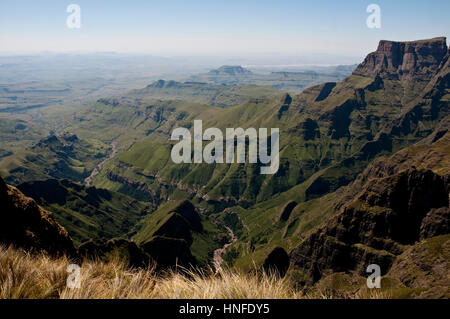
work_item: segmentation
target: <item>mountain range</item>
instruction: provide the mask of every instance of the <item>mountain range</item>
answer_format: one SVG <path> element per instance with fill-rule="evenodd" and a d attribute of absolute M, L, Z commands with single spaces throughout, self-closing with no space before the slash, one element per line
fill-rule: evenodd
<path fill-rule="evenodd" d="M 6 181 L 18 188 L 1 183 L 2 204 L 8 205 L 6 220 L 18 225 L 15 214 L 34 214 L 43 220 L 0 231 L 0 240 L 32 248 L 106 259 L 115 253 L 125 256 L 134 267 L 154 262 L 162 268 L 173 266 L 177 263 L 202 267 L 219 262 L 242 270 L 271 269 L 311 291 L 325 286 L 342 295 L 364 286 L 367 266 L 374 263 L 380 266 L 384 285 L 401 297 L 449 297 L 450 223 L 449 199 L 450 183 L 450 67 L 450 52 L 444 37 L 410 42 L 381 41 L 376 51 L 370 54 L 344 80 L 327 82 L 306 88 L 300 94 L 284 93 L 271 88 L 211 83 L 159 81 L 119 97 L 104 98 L 69 115 L 64 135 L 56 133 L 28 147 L 25 155 L 15 152 L 2 158 L 0 164 Z M 170 133 L 177 127 L 192 128 L 195 119 L 203 119 L 203 126 L 224 129 L 228 127 L 271 127 L 280 129 L 280 168 L 275 175 L 260 175 L 260 164 L 174 164 L 170 158 Z M 209 82 L 218 77 L 251 77 L 252 73 L 244 68 L 227 66 L 206 74 Z M 49 247 L 42 226 L 54 236 L 62 236 L 65 247 Z M 91 170 L 106 158 L 89 186 L 81 184 Z M 118 154 L 107 158 L 110 143 L 118 144 Z"/>
<path fill-rule="evenodd" d="M 298 70 L 284 71 L 258 72 L 254 72 L 248 69 L 238 65 L 226 65 L 213 69 L 206 73 L 194 75 L 188 78 L 190 82 L 200 82 L 215 85 L 258 85 L 272 87 L 284 91 L 295 93 L 299 93 L 308 87 L 324 82 L 339 81 L 343 79 L 350 74 L 355 69 L 356 65 L 343 65 L 323 67 L 305 66 Z"/>

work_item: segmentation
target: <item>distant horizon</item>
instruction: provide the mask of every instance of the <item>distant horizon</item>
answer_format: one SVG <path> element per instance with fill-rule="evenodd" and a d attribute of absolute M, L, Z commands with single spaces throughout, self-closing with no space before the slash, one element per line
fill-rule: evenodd
<path fill-rule="evenodd" d="M 218 60 L 222 59 L 241 60 L 243 61 L 247 59 L 250 61 L 233 63 L 221 62 L 215 63 L 211 61 L 209 64 L 217 64 L 218 67 L 226 65 L 231 66 L 241 66 L 247 68 L 279 68 L 284 67 L 288 68 L 319 67 L 330 67 L 342 65 L 352 65 L 361 63 L 365 56 L 376 50 L 376 46 L 372 50 L 360 56 L 348 56 L 336 54 L 314 53 L 287 54 L 273 53 L 236 54 L 226 55 L 201 54 L 181 55 L 159 54 L 139 52 L 101 51 L 53 51 L 49 50 L 35 51 L 23 51 L 19 52 L 9 51 L 0 51 L 0 57 L 34 57 L 54 55 L 57 56 L 103 56 L 156 58 L 160 58 L 169 60 L 196 59 L 207 59 Z M 426 40 L 443 37 L 447 40 L 447 36 L 435 36 L 433 37 L 406 41 L 386 39 L 380 39 L 379 41 L 405 42 Z M 322 62 L 313 62 L 293 63 L 292 61 L 296 61 L 304 59 L 308 60 L 312 58 L 315 59 L 319 58 Z M 256 63 L 255 59 L 260 61 L 260 63 Z"/>
<path fill-rule="evenodd" d="M 135 57 L 175 60 L 209 59 L 213 61 L 206 62 L 201 64 L 214 64 L 218 67 L 223 66 L 241 66 L 245 68 L 279 68 L 283 67 L 290 68 L 301 68 L 310 66 L 321 67 L 329 67 L 343 65 L 352 65 L 361 63 L 364 56 L 345 56 L 333 55 L 320 57 L 318 61 L 318 57 L 313 55 L 283 55 L 271 54 L 260 55 L 256 54 L 240 55 L 181 55 L 177 56 L 171 55 L 160 55 L 147 53 L 123 52 L 111 52 L 107 51 L 103 52 L 73 51 L 64 52 L 48 51 L 32 52 L 34 51 L 24 52 L 0 52 L 0 58 L 6 58 L 10 57 L 15 58 L 57 56 L 77 57 L 78 56 L 104 56 L 128 58 Z M 309 60 L 313 59 L 320 62 L 294 62 L 303 59 Z M 225 60 L 239 60 L 236 62 L 228 62 Z M 277 59 L 281 59 L 280 63 L 276 63 Z M 219 60 L 224 62 L 215 62 Z"/>
<path fill-rule="evenodd" d="M 292 56 L 326 54 L 330 56 L 353 58 L 362 57 L 375 50 L 379 40 L 410 41 L 444 36 L 449 37 L 450 21 L 447 16 L 450 11 L 450 1 L 436 0 L 431 2 L 398 0 L 394 2 L 386 0 L 369 1 L 355 0 L 337 3 L 331 0 L 317 2 L 286 0 L 277 1 L 231 0 L 224 3 L 201 0 L 186 1 L 174 0 L 163 2 L 130 0 L 126 4 L 115 1 L 99 1 L 73 0 L 66 2 L 47 0 L 37 2 L 29 0 L 5 0 L 0 3 L 0 54 L 38 54 L 42 52 L 69 53 L 108 53 L 149 55 L 165 57 L 236 56 L 242 57 L 268 55 Z M 372 14 L 366 10 L 372 2 L 380 7 L 381 28 L 369 28 L 365 21 Z M 67 9 L 70 3 L 80 5 L 80 28 L 68 28 L 67 21 L 71 14 Z"/>

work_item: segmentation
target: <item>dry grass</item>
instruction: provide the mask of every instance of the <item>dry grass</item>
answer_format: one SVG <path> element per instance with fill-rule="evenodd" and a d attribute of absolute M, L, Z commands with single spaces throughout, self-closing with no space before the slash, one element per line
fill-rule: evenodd
<path fill-rule="evenodd" d="M 195 272 L 185 270 L 158 275 L 151 269 L 129 269 L 119 262 L 112 262 L 106 263 L 95 261 L 85 261 L 81 267 L 81 287 L 71 289 L 67 287 L 66 282 L 68 275 L 67 268 L 71 261 L 66 258 L 53 259 L 44 255 L 34 255 L 13 249 L 0 247 L 0 298 L 99 298 L 103 299 L 116 298 L 278 298 L 296 298 L 301 297 L 284 281 L 268 275 L 250 275 L 228 270 L 222 270 L 216 274 L 212 271 Z"/>
<path fill-rule="evenodd" d="M 81 288 L 68 288 L 66 283 L 68 275 L 67 268 L 71 261 L 66 258 L 53 259 L 45 255 L 33 255 L 16 249 L 0 247 L 0 298 L 95 298 L 100 299 L 123 298 L 231 298 L 276 299 L 309 298 L 333 298 L 329 295 L 319 292 L 313 295 L 303 295 L 300 291 L 293 289 L 289 281 L 265 274 L 247 274 L 232 270 L 221 270 L 215 274 L 212 270 L 200 272 L 196 272 L 184 270 L 157 275 L 152 269 L 129 269 L 119 262 L 113 262 L 85 261 L 81 267 Z M 370 292 L 359 296 L 352 296 L 362 298 L 380 298 L 385 296 L 372 295 L 377 292 Z"/>

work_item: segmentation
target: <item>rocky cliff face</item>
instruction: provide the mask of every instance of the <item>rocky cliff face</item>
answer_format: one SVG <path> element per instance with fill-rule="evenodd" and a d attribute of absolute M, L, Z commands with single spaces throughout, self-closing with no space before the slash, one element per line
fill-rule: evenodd
<path fill-rule="evenodd" d="M 0 242 L 7 245 L 11 244 L 21 248 L 38 251 L 44 251 L 52 255 L 61 255 L 76 256 L 77 254 L 72 241 L 66 230 L 54 220 L 51 213 L 43 209 L 32 199 L 23 195 L 17 188 L 7 185 L 0 177 L 0 205 L 1 209 L 0 216 Z"/>
<path fill-rule="evenodd" d="M 366 267 L 373 263 L 380 265 L 383 273 L 388 271 L 396 257 L 402 253 L 406 245 L 411 245 L 425 237 L 441 235 L 440 230 L 445 232 L 445 228 L 441 228 L 433 222 L 449 218 L 445 214 L 448 207 L 448 185 L 446 179 L 428 170 L 420 170 L 413 169 L 403 171 L 392 176 L 372 180 L 366 184 L 361 192 L 350 202 L 341 208 L 337 215 L 328 221 L 326 225 L 314 232 L 291 253 L 292 267 L 302 269 L 311 284 L 324 276 L 333 272 L 352 271 L 364 275 Z M 439 209 L 438 214 L 433 209 Z"/>
<path fill-rule="evenodd" d="M 367 56 L 363 63 L 358 66 L 354 73 L 356 75 L 368 76 L 373 77 L 380 75 L 385 78 L 405 80 L 417 79 L 424 80 L 430 80 L 437 70 L 448 51 L 446 43 L 446 38 L 440 37 L 426 40 L 407 42 L 380 41 L 377 51 L 372 53 Z"/>
<path fill-rule="evenodd" d="M 428 277 L 439 277 L 426 270 L 433 268 L 435 273 L 449 272 L 445 263 L 433 265 L 432 261 L 437 258 L 423 258 L 415 261 L 416 272 L 412 273 L 405 265 L 411 263 L 406 256 L 420 251 L 419 256 L 428 256 L 434 252 L 427 243 L 443 242 L 434 238 L 448 238 L 450 227 L 449 197 L 450 185 L 449 145 L 448 118 L 444 118 L 427 138 L 388 157 L 381 157 L 372 162 L 355 181 L 342 191 L 341 196 L 335 205 L 336 214 L 325 222 L 323 226 L 309 234 L 303 242 L 291 252 L 291 271 L 300 271 L 302 282 L 310 284 L 325 280 L 328 275 L 340 272 L 349 272 L 365 276 L 365 270 L 368 265 L 374 263 L 381 266 L 382 274 L 398 279 L 398 283 L 407 287 L 417 287 L 425 283 L 427 288 L 433 285 L 432 281 L 426 282 Z"/>
<path fill-rule="evenodd" d="M 391 268 L 386 277 L 388 280 L 408 288 L 413 293 L 411 297 L 422 298 L 439 298 L 446 299 L 450 298 L 450 278 L 449 274 L 450 268 L 450 235 L 437 236 L 420 242 L 406 249 L 404 253 L 396 258 Z"/>
<path fill-rule="evenodd" d="M 95 238 L 81 244 L 77 251 L 71 238 L 65 229 L 55 221 L 51 212 L 45 210 L 36 203 L 36 201 L 26 196 L 18 189 L 8 185 L 0 177 L 0 244 L 10 245 L 35 252 L 46 252 L 53 256 L 62 256 L 77 257 L 107 261 L 117 258 L 132 267 L 146 267 L 154 264 L 159 270 L 180 265 L 187 267 L 198 264 L 191 252 L 190 247 L 193 241 L 192 232 L 203 232 L 203 227 L 200 217 L 195 208 L 189 201 L 180 201 L 173 209 L 160 223 L 150 238 L 140 245 L 132 241 L 121 238 L 114 238 L 107 241 Z M 64 180 L 60 181 L 52 180 L 43 182 L 38 182 L 42 188 L 44 186 L 53 188 L 53 193 L 49 195 L 50 191 L 40 192 L 36 188 L 34 195 L 41 200 L 55 204 L 68 205 L 68 193 L 69 185 L 73 193 L 73 188 L 86 191 L 85 206 L 99 209 L 94 215 L 101 215 L 105 213 L 100 210 L 101 201 L 98 195 L 111 196 L 108 191 L 89 188 Z M 26 190 L 31 192 L 33 184 L 21 185 Z M 76 197 L 79 202 L 82 198 L 78 192 Z M 128 208 L 133 209 L 133 204 L 128 202 Z M 109 221 L 101 220 L 102 225 L 106 225 Z M 115 211 L 114 215 L 119 215 L 120 211 Z"/>

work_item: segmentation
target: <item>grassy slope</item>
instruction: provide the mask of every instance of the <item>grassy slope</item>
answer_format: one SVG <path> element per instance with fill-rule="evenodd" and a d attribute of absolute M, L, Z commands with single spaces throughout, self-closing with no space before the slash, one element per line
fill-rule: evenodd
<path fill-rule="evenodd" d="M 201 103 L 219 107 L 227 107 L 241 104 L 247 100 L 256 97 L 260 98 L 269 97 L 280 93 L 278 90 L 269 86 L 247 85 L 210 85 L 203 83 L 188 82 L 183 83 L 172 81 L 166 81 L 160 80 L 150 85 L 145 88 L 131 91 L 126 96 L 140 101 L 152 99 L 175 100 L 180 100 Z"/>
<path fill-rule="evenodd" d="M 139 125 L 134 125 L 138 119 L 132 121 L 135 134 L 146 130 L 148 134 L 108 163 L 94 181 L 96 185 L 132 194 L 123 184 L 111 180 L 107 175 L 109 171 L 137 182 L 144 183 L 149 187 L 147 196 L 160 201 L 190 198 L 205 208 L 219 211 L 227 206 L 239 213 L 242 223 L 251 231 L 233 246 L 245 260 L 241 264 L 248 264 L 250 256 L 259 254 L 259 261 L 273 245 L 282 245 L 289 249 L 301 239 L 300 235 L 317 225 L 332 212 L 332 207 L 319 201 L 307 202 L 316 197 L 329 193 L 350 182 L 377 156 L 386 155 L 416 141 L 430 133 L 442 115 L 421 120 L 419 128 L 413 132 L 407 133 L 391 134 L 387 140 L 380 134 L 390 128 L 397 117 L 408 109 L 402 102 L 401 86 L 397 81 L 385 80 L 384 89 L 373 91 L 366 88 L 374 81 L 370 78 L 358 76 L 350 76 L 335 87 L 327 98 L 321 101 L 315 101 L 321 90 L 321 86 L 310 88 L 286 103 L 288 97 L 281 95 L 268 99 L 253 99 L 241 105 L 224 109 L 213 108 L 194 103 L 178 102 L 156 102 L 149 110 L 134 106 L 134 112 L 141 111 Z M 259 174 L 259 166 L 249 164 L 241 165 L 173 164 L 170 159 L 170 144 L 166 142 L 170 133 L 177 126 L 191 127 L 194 119 L 203 119 L 204 127 L 217 127 L 223 130 L 228 127 L 279 127 L 281 131 L 280 151 L 281 161 L 279 172 L 275 175 L 264 176 Z M 298 217 L 286 224 L 276 222 L 281 209 L 291 199 L 300 203 L 292 214 Z M 130 106 L 123 101 L 115 106 L 99 106 L 123 111 Z M 224 201 L 224 205 L 198 199 L 199 197 Z M 326 186 L 324 193 L 313 193 L 317 185 Z M 254 254 L 247 254 L 250 245 L 257 247 Z M 314 122 L 317 128 L 312 129 L 306 124 Z M 349 112 L 341 112 L 349 103 Z M 347 122 L 349 126 L 339 127 L 341 122 Z M 413 93 L 408 90 L 408 101 Z M 242 208 L 255 204 L 251 209 Z M 360 97 L 364 91 L 364 100 Z M 422 94 L 419 90 L 415 96 Z"/>
<path fill-rule="evenodd" d="M 376 136 L 397 117 L 403 106 L 398 96 L 394 94 L 386 96 L 385 92 L 397 92 L 398 88 L 390 88 L 387 82 L 384 92 L 371 92 L 367 90 L 364 101 L 359 102 L 354 90 L 362 89 L 372 82 L 370 78 L 352 76 L 336 86 L 331 95 L 323 101 L 313 102 L 317 95 L 317 88 L 313 88 L 296 97 L 285 111 L 280 111 L 283 107 L 285 98 L 255 99 L 241 105 L 223 110 L 211 108 L 207 109 L 189 104 L 189 108 L 183 103 L 172 103 L 158 106 L 161 114 L 167 114 L 156 129 L 144 138 L 123 153 L 107 168 L 141 182 L 152 184 L 152 181 L 141 174 L 156 175 L 167 183 L 175 182 L 180 183 L 193 190 L 202 187 L 201 196 L 206 194 L 211 198 L 229 197 L 236 201 L 252 203 L 267 199 L 305 181 L 319 170 L 338 164 L 337 169 L 325 171 L 324 178 L 332 190 L 352 180 L 356 175 L 373 156 L 389 152 L 417 140 L 417 136 L 402 136 L 387 144 L 380 143 L 380 150 L 375 153 L 365 152 L 359 153 L 362 147 L 368 142 L 380 139 Z M 279 172 L 274 176 L 260 176 L 258 165 L 177 165 L 171 162 L 167 139 L 172 129 L 177 126 L 190 127 L 194 119 L 203 119 L 205 127 L 217 127 L 223 130 L 228 127 L 280 127 L 281 143 L 280 147 L 281 161 Z M 329 136 L 341 121 L 348 121 L 349 125 L 342 136 Z M 341 115 L 336 109 L 349 101 L 360 105 L 349 110 L 349 114 Z M 310 132 L 306 125 L 308 120 L 315 122 L 317 135 L 312 138 L 306 137 Z M 358 163 L 350 165 L 345 172 L 344 166 L 338 163 L 347 158 L 353 158 Z M 122 161 L 132 166 L 135 170 L 124 171 L 117 167 L 117 161 Z M 105 179 L 105 174 L 100 174 L 95 183 L 104 186 L 112 186 Z M 435 121 L 423 122 L 422 132 L 429 132 Z M 151 120 L 144 119 L 142 126 L 148 126 Z M 345 176 L 348 180 L 339 181 Z M 176 126 L 173 118 L 178 119 Z"/>
<path fill-rule="evenodd" d="M 235 245 L 251 245 L 254 241 L 265 248 L 267 242 L 280 243 L 284 232 L 297 236 L 317 224 L 329 213 L 331 208 L 307 201 L 331 192 L 351 181 L 376 156 L 389 154 L 428 135 L 442 115 L 420 118 L 411 130 L 394 134 L 389 130 L 400 114 L 410 111 L 410 105 L 405 103 L 421 97 L 426 82 L 404 88 L 398 81 L 384 80 L 383 88 L 376 90 L 367 89 L 374 79 L 353 75 L 336 85 L 325 99 L 317 100 L 323 87 L 319 86 L 308 89 L 290 101 L 283 95 L 262 99 L 253 99 L 241 105 L 223 109 L 212 107 L 195 102 L 165 101 L 153 100 L 151 95 L 142 97 L 127 96 L 103 100 L 96 104 L 76 111 L 66 128 L 84 138 L 91 138 L 107 143 L 115 139 L 123 151 L 114 159 L 108 162 L 94 181 L 94 185 L 123 192 L 141 199 L 150 200 L 158 204 L 162 201 L 191 197 L 203 206 L 220 212 L 226 206 L 233 206 L 239 203 L 241 207 L 234 207 L 250 234 Z M 281 164 L 279 172 L 273 176 L 261 176 L 257 165 L 205 165 L 174 165 L 169 158 L 171 144 L 167 143 L 171 131 L 178 126 L 190 127 L 195 119 L 204 119 L 204 127 L 214 126 L 223 129 L 227 127 L 279 127 L 281 131 Z M 296 210 L 305 211 L 305 216 L 291 225 L 283 226 L 276 223 L 276 216 L 287 201 L 293 199 L 301 203 Z M 148 189 L 140 192 L 108 177 L 110 171 L 133 182 L 144 183 Z M 384 141 L 381 135 L 386 132 L 390 134 L 388 141 Z M 202 201 L 196 197 L 213 199 L 220 202 Z M 311 221 L 300 226 L 305 219 Z M 290 242 L 285 237 L 282 242 Z M 448 99 L 448 94 L 441 99 Z M 248 209 L 242 208 L 254 205 Z"/>
<path fill-rule="evenodd" d="M 200 214 L 201 222 L 203 229 L 202 231 L 191 231 L 193 241 L 190 248 L 193 255 L 202 265 L 206 265 L 212 262 L 213 251 L 221 247 L 219 238 L 223 231 L 207 216 L 203 214 Z M 155 211 L 143 218 L 136 227 L 136 233 L 133 237 L 133 239 L 136 243 L 141 244 L 151 239 L 160 226 L 164 224 L 173 214 L 179 204 L 180 203 L 175 201 L 163 204 Z"/>
<path fill-rule="evenodd" d="M 131 233 L 138 221 L 150 211 L 150 206 L 146 203 L 140 202 L 123 194 L 93 187 L 88 187 L 66 180 L 46 180 L 48 181 L 30 182 L 19 185 L 19 189 L 26 195 L 35 199 L 40 205 L 53 212 L 56 221 L 66 228 L 69 234 L 77 245 L 92 238 L 105 240 L 117 237 L 127 238 Z"/>
<path fill-rule="evenodd" d="M 79 139 L 75 141 L 66 140 L 60 136 L 55 137 L 58 140 L 50 140 L 55 135 L 50 135 L 29 147 L 13 149 L 10 155 L 0 159 L 0 171 L 7 182 L 13 185 L 28 181 L 37 180 L 41 180 L 49 178 L 69 178 L 75 181 L 81 181 L 89 175 L 92 170 L 106 155 L 108 151 L 108 146 L 96 139 Z"/>

